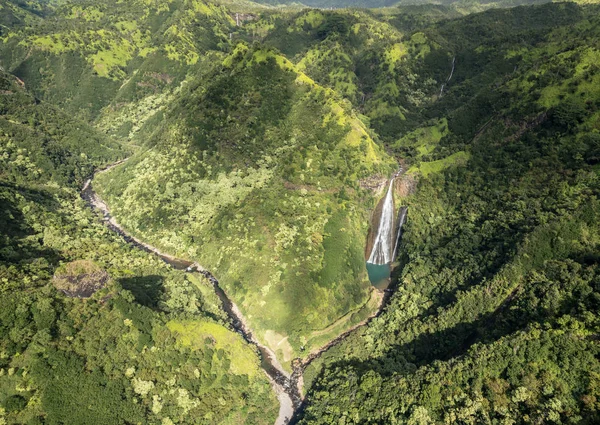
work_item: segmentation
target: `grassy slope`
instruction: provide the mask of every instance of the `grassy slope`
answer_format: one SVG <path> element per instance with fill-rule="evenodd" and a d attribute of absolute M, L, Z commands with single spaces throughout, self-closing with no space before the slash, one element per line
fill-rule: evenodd
<path fill-rule="evenodd" d="M 264 42 L 276 47 L 289 56 L 302 70 L 321 84 L 336 90 L 352 103 L 362 114 L 361 118 L 385 141 L 391 143 L 400 135 L 415 128 L 420 122 L 423 109 L 433 102 L 439 90 L 438 82 L 447 77 L 452 60 L 451 52 L 434 37 L 421 31 L 429 21 L 428 17 L 418 24 L 411 21 L 414 16 L 423 17 L 420 10 L 409 17 L 400 10 L 392 10 L 387 13 L 376 13 L 369 11 L 348 10 L 335 12 L 310 10 L 273 20 L 274 29 L 265 37 Z M 447 18 L 453 15 L 444 9 L 440 14 Z"/>
<path fill-rule="evenodd" d="M 3 29 L 0 45 L 0 64 L 7 70 L 20 77 L 37 96 L 60 106 L 67 111 L 89 121 L 105 119 L 103 129 L 125 137 L 146 118 L 161 107 L 169 98 L 168 94 L 177 88 L 190 68 L 197 66 L 206 52 L 223 50 L 234 23 L 224 7 L 199 0 L 182 0 L 157 2 L 139 0 L 130 2 L 96 2 L 60 3 L 43 19 L 33 26 L 29 20 L 16 21 Z"/>

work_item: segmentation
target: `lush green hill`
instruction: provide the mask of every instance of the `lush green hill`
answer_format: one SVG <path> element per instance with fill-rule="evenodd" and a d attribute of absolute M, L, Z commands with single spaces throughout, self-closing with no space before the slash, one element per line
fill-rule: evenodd
<path fill-rule="evenodd" d="M 245 314 L 256 335 L 281 354 L 287 363 L 300 352 L 301 345 L 312 348 L 337 335 L 321 331 L 344 315 L 347 322 L 339 331 L 370 312 L 368 307 L 361 310 L 371 296 L 363 256 L 370 209 L 374 206 L 373 193 L 361 188 L 360 180 L 377 174 L 388 175 L 397 167 L 372 138 L 362 122 L 355 116 L 349 105 L 332 91 L 318 86 L 283 56 L 264 48 L 252 49 L 240 43 L 219 67 L 190 84 L 158 124 L 147 145 L 127 163 L 98 179 L 99 188 L 123 226 L 137 235 L 168 251 L 199 262 L 219 278 L 223 286 Z"/>
<path fill-rule="evenodd" d="M 228 35 L 235 23 L 224 7 L 200 0 L 184 0 L 157 2 L 139 0 L 124 2 L 61 2 L 34 24 L 28 19 L 14 20 L 11 26 L 1 27 L 0 62 L 6 70 L 26 81 L 30 90 L 38 96 L 86 120 L 97 120 L 104 110 L 114 120 L 124 114 L 122 126 L 138 124 L 139 117 L 160 106 L 163 94 L 178 87 L 190 67 L 203 61 L 202 56 L 209 50 L 222 50 L 227 44 Z"/>
<path fill-rule="evenodd" d="M 430 55 L 439 62 L 445 60 L 443 73 L 447 73 L 452 59 L 447 51 L 438 52 L 440 45 L 421 32 L 408 33 L 395 27 L 392 19 L 380 19 L 371 13 L 351 10 L 338 12 L 309 10 L 275 20 L 274 28 L 265 39 L 265 43 L 275 46 L 297 63 L 298 68 L 305 72 L 319 83 L 330 87 L 352 102 L 366 117 L 370 126 L 385 140 L 390 141 L 397 135 L 416 124 L 415 120 L 424 104 L 428 102 L 437 85 L 432 76 L 438 77 L 439 69 L 423 65 L 426 56 L 431 63 Z M 438 54 L 428 55 L 433 50 Z"/>
<path fill-rule="evenodd" d="M 461 14 L 475 13 L 494 8 L 508 8 L 523 5 L 531 5 L 549 3 L 552 0 L 500 0 L 496 1 L 492 0 L 477 1 L 467 0 L 303 0 L 299 1 L 295 0 L 258 0 L 257 3 L 277 6 L 300 7 L 305 6 L 313 8 L 328 9 L 359 8 L 366 8 L 407 7 L 427 5 L 441 5 L 446 6 L 451 10 Z"/>
<path fill-rule="evenodd" d="M 0 175 L 4 180 L 19 184 L 32 183 L 43 181 L 63 185 L 79 185 L 91 174 L 94 168 L 106 162 L 121 159 L 127 155 L 127 150 L 113 140 L 101 136 L 90 126 L 82 122 L 72 120 L 66 113 L 35 98 L 23 88 L 24 83 L 16 77 L 0 71 L 0 95 L 2 99 L 0 114 L 0 142 L 2 171 Z"/>
<path fill-rule="evenodd" d="M 92 169 L 131 156 L 128 161 L 96 178 L 96 185 L 119 222 L 130 232 L 167 252 L 199 262 L 213 273 L 247 318 L 251 330 L 287 365 L 326 343 L 374 311 L 380 295 L 367 283 L 364 254 L 370 216 L 381 193 L 372 190 L 403 165 L 396 202 L 410 206 L 399 258 L 393 268 L 395 291 L 382 314 L 316 359 L 304 372 L 305 405 L 296 419 L 302 423 L 598 423 L 600 365 L 598 361 L 599 247 L 598 159 L 600 155 L 600 10 L 598 6 L 558 3 L 501 9 L 516 2 L 416 2 L 377 10 L 276 8 L 240 1 L 10 1 L 0 2 L 0 423 L 273 423 L 276 413 L 275 397 L 253 351 L 229 326 L 218 299 L 206 283 L 129 246 L 102 226 L 79 197 L 79 188 Z"/>

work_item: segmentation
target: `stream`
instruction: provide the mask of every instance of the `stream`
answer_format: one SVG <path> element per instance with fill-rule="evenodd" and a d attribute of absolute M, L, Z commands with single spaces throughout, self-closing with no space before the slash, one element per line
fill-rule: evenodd
<path fill-rule="evenodd" d="M 382 298 L 377 311 L 319 349 L 313 352 L 304 360 L 296 359 L 293 363 L 293 373 L 289 374 L 280 364 L 272 350 L 260 343 L 254 336 L 240 310 L 219 285 L 218 281 L 211 273 L 196 262 L 181 259 L 165 253 L 127 233 L 111 215 L 108 206 L 93 189 L 92 182 L 94 177 L 98 174 L 106 172 L 128 160 L 124 159 L 105 168 L 95 171 L 91 178 L 86 181 L 81 191 L 81 196 L 91 209 L 101 212 L 103 216 L 103 224 L 119 235 L 128 243 L 147 252 L 155 254 L 168 264 L 175 269 L 193 273 L 199 273 L 211 282 L 216 294 L 222 302 L 222 306 L 228 317 L 232 328 L 244 338 L 246 342 L 256 347 L 260 356 L 261 366 L 269 379 L 280 404 L 280 410 L 275 425 L 287 425 L 302 406 L 303 400 L 301 393 L 303 372 L 311 361 L 319 357 L 330 348 L 343 340 L 355 330 L 367 324 L 381 313 L 391 294 L 391 289 L 387 290 Z"/>
<path fill-rule="evenodd" d="M 448 84 L 452 77 L 455 69 L 456 56 L 454 56 L 452 60 L 451 72 L 450 72 L 449 76 L 446 81 L 442 84 L 439 96 L 440 98 L 443 94 L 443 92 L 446 85 Z"/>

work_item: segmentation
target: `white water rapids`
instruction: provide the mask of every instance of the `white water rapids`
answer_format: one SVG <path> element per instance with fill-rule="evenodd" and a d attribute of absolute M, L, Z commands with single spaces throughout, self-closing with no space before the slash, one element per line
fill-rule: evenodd
<path fill-rule="evenodd" d="M 392 259 L 394 244 L 395 240 L 394 236 L 394 211 L 393 188 L 394 178 L 392 178 L 383 204 L 379 225 L 374 243 L 369 258 L 367 262 L 372 264 L 381 265 L 390 263 Z"/>

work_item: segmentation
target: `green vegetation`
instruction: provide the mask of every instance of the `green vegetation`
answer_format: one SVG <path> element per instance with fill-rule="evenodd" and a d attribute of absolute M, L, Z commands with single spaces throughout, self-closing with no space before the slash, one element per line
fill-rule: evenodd
<path fill-rule="evenodd" d="M 224 7 L 200 0 L 181 0 L 165 2 L 144 1 L 106 2 L 85 1 L 76 3 L 60 2 L 45 12 L 45 18 L 33 25 L 27 11 L 18 6 L 7 3 L 24 18 L 11 20 L 10 25 L 0 26 L 0 60 L 5 69 L 27 82 L 27 87 L 36 95 L 87 121 L 98 120 L 104 110 L 130 127 L 140 123 L 128 113 L 138 103 L 149 97 L 154 99 L 154 105 L 146 104 L 145 108 L 155 112 L 161 105 L 156 94 L 165 94 L 176 89 L 185 78 L 190 65 L 197 65 L 206 52 L 223 50 L 234 22 Z"/>
<path fill-rule="evenodd" d="M 409 219 L 404 229 L 400 261 L 393 273 L 399 286 L 385 312 L 368 327 L 350 337 L 309 367 L 304 377 L 309 389 L 307 406 L 299 423 L 575 423 L 590 424 L 598 422 L 598 316 L 598 210 L 597 159 L 599 95 L 588 85 L 598 78 L 598 70 L 587 61 L 598 51 L 598 8 L 584 9 L 571 5 L 552 5 L 526 10 L 496 11 L 431 26 L 425 33 L 454 49 L 458 64 L 445 96 L 424 109 L 423 125 L 395 142 L 392 148 L 413 163 L 408 172 L 419 171 L 421 176 L 417 191 L 402 201 L 409 205 Z M 497 30 L 482 39 L 471 29 L 490 25 Z M 518 50 L 517 70 L 511 62 Z"/>
<path fill-rule="evenodd" d="M 230 360 L 230 369 L 225 371 L 225 373 L 230 372 L 236 375 L 254 377 L 261 372 L 257 360 L 256 353 L 247 345 L 239 334 L 234 334 L 223 326 L 216 323 L 204 321 L 172 321 L 167 323 L 167 327 L 177 335 L 177 340 L 182 346 L 189 347 L 195 350 L 203 349 L 206 344 L 206 338 L 210 339 L 210 343 L 218 350 L 222 350 L 229 354 Z"/>
<path fill-rule="evenodd" d="M 363 256 L 369 213 L 374 201 L 370 193 L 360 188 L 359 180 L 376 173 L 390 173 L 394 168 L 393 162 L 371 138 L 348 104 L 301 73 L 284 57 L 268 49 L 252 49 L 239 44 L 223 64 L 186 88 L 165 116 L 160 128 L 142 130 L 152 136 L 145 146 L 126 164 L 98 177 L 97 186 L 124 227 L 137 236 L 179 256 L 198 261 L 215 275 L 246 316 L 256 336 L 269 345 L 268 333 L 274 332 L 288 338 L 295 358 L 301 346 L 312 346 L 311 336 L 365 303 L 370 296 Z"/>
<path fill-rule="evenodd" d="M 428 162 L 423 162 L 418 165 L 413 165 L 408 171 L 408 173 L 415 173 L 417 172 L 421 174 L 425 177 L 432 173 L 437 173 L 453 165 L 464 165 L 469 160 L 470 156 L 469 152 L 461 151 L 457 152 L 449 156 L 439 160 Z"/>
<path fill-rule="evenodd" d="M 448 123 L 446 118 L 442 118 L 432 126 L 420 127 L 408 133 L 391 145 L 393 149 L 398 150 L 402 153 L 402 157 L 406 159 L 411 158 L 420 159 L 432 153 L 438 145 L 440 141 L 448 132 Z"/>
<path fill-rule="evenodd" d="M 395 203 L 409 206 L 402 241 L 392 275 L 394 291 L 382 313 L 310 363 L 303 376 L 306 402 L 296 421 L 303 424 L 398 423 L 545 423 L 594 424 L 600 422 L 599 304 L 600 10 L 597 4 L 447 1 L 432 5 L 416 1 L 376 10 L 277 8 L 236 0 L 219 3 L 196 0 L 68 1 L 0 1 L 0 423 L 271 424 L 277 415 L 277 401 L 255 350 L 233 331 L 211 284 L 199 274 L 173 270 L 157 258 L 131 246 L 102 225 L 78 193 L 93 170 L 130 156 L 129 160 L 93 180 L 117 221 L 130 233 L 161 250 L 206 266 L 243 313 L 254 336 L 272 349 L 288 371 L 296 358 L 308 355 L 373 314 L 382 296 L 367 281 L 364 252 L 378 185 L 401 167 Z"/>

